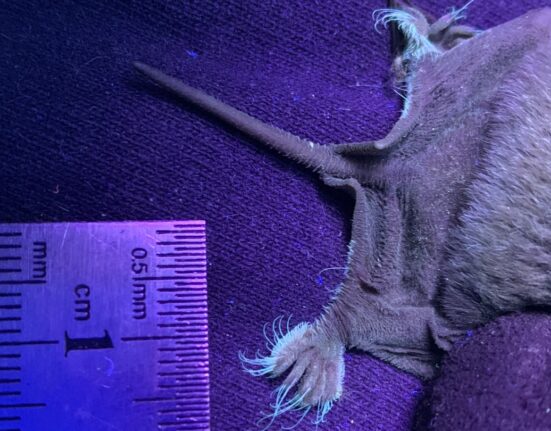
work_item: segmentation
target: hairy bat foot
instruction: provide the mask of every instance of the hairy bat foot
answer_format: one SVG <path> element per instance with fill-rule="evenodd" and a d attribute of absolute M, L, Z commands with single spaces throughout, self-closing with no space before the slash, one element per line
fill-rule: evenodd
<path fill-rule="evenodd" d="M 272 336 L 267 335 L 265 324 L 264 333 L 267 343 L 267 347 L 271 352 L 269 356 L 261 356 L 257 351 L 256 358 L 247 358 L 240 351 L 239 356 L 246 371 L 253 376 L 260 376 L 277 377 L 290 370 L 289 374 L 275 392 L 276 400 L 271 406 L 273 411 L 262 418 L 259 422 L 270 421 L 264 429 L 269 428 L 278 416 L 290 411 L 302 411 L 299 423 L 312 409 L 316 410 L 315 425 L 322 422 L 334 403 L 341 395 L 344 372 L 344 347 L 342 343 L 331 340 L 313 325 L 303 322 L 290 329 L 288 319 L 284 328 L 282 316 L 275 319 L 272 325 Z M 294 395 L 289 397 L 290 392 L 295 388 Z"/>

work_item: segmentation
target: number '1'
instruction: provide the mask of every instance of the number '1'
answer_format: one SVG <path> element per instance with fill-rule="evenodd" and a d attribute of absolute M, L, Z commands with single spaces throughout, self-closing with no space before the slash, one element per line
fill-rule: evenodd
<path fill-rule="evenodd" d="M 90 350 L 109 349 L 114 347 L 112 340 L 107 330 L 104 330 L 104 337 L 74 338 L 70 338 L 67 331 L 65 331 L 65 358 L 70 351 L 79 350 Z"/>

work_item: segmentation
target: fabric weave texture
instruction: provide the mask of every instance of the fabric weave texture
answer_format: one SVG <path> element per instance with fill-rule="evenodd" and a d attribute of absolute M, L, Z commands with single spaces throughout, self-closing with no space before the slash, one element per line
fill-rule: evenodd
<path fill-rule="evenodd" d="M 252 378 L 242 371 L 237 354 L 240 349 L 251 355 L 264 345 L 261 327 L 281 314 L 292 314 L 294 323 L 313 320 L 327 303 L 343 274 L 353 201 L 323 185 L 313 174 L 269 151 L 175 99 L 138 75 L 130 65 L 136 60 L 151 64 L 262 120 L 321 144 L 369 140 L 383 137 L 399 117 L 402 101 L 392 88 L 388 32 L 373 29 L 372 10 L 386 6 L 384 1 L 341 0 L 305 2 L 299 0 L 147 1 L 128 0 L 44 2 L 30 1 L 4 1 L 0 10 L 0 72 L 2 77 L 0 115 L 0 222 L 203 219 L 207 220 L 212 426 L 214 431 L 254 430 L 261 411 L 266 411 L 275 382 Z M 424 392 L 420 380 L 359 352 L 346 353 L 345 393 L 319 429 L 391 431 L 408 430 L 413 426 L 415 409 Z M 468 24 L 484 29 L 506 21 L 551 1 L 521 0 L 506 4 L 499 0 L 475 1 L 468 10 Z M 440 0 L 419 0 L 416 4 L 438 17 L 459 4 Z M 521 414 L 522 386 L 510 385 L 502 407 Z M 480 379 L 482 375 L 461 371 L 447 379 Z M 441 414 L 454 408 L 440 399 L 434 408 Z M 479 352 L 491 353 L 488 346 L 476 353 L 457 352 L 483 360 Z M 308 430 L 316 428 L 305 419 L 295 430 Z M 454 402 L 468 410 L 468 400 L 457 395 Z M 516 345 L 512 342 L 494 355 L 499 358 Z M 543 333 L 551 327 L 549 320 L 539 322 Z M 542 352 L 551 348 L 548 331 Z M 537 429 L 517 421 L 517 429 Z M 435 429 L 451 429 L 434 420 Z M 297 416 L 277 424 L 292 425 Z M 503 331 L 514 319 L 501 323 Z M 469 362 L 451 361 L 450 367 Z M 549 382 L 549 364 L 544 374 Z M 515 330 L 522 337 L 522 325 Z"/>

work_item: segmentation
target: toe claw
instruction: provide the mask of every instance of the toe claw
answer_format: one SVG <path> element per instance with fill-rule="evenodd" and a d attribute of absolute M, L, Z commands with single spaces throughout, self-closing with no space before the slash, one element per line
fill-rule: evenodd
<path fill-rule="evenodd" d="M 291 411 L 301 411 L 301 416 L 298 422 L 291 429 L 295 427 L 312 409 L 316 409 L 315 425 L 323 422 L 334 402 L 341 395 L 344 372 L 344 363 L 343 359 L 344 347 L 320 333 L 312 325 L 305 323 L 301 323 L 289 330 L 289 319 L 284 324 L 282 315 L 272 322 L 272 327 L 274 342 L 269 356 L 261 356 L 258 352 L 254 358 L 248 358 L 240 351 L 239 356 L 245 370 L 254 377 L 262 376 L 277 377 L 292 367 L 284 382 L 274 391 L 276 400 L 271 404 L 272 412 L 261 418 L 258 424 L 269 421 L 264 430 L 269 428 L 277 417 Z M 299 385 L 294 395 L 290 396 L 291 391 Z M 264 333 L 265 339 L 270 339 L 265 329 Z M 284 326 L 288 332 L 283 333 Z"/>

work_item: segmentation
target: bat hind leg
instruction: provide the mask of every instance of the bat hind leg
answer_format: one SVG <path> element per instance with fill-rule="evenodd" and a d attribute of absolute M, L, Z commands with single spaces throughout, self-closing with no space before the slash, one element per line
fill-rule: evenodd
<path fill-rule="evenodd" d="M 341 396 L 344 374 L 344 344 L 326 333 L 319 322 L 311 324 L 303 322 L 290 329 L 289 318 L 285 324 L 282 317 L 278 317 L 272 325 L 270 335 L 264 327 L 264 333 L 270 354 L 266 356 L 257 354 L 255 358 L 248 358 L 240 352 L 239 357 L 246 372 L 254 376 L 278 377 L 288 372 L 283 382 L 275 391 L 276 400 L 271 406 L 273 411 L 260 419 L 261 424 L 267 422 L 265 429 L 271 426 L 276 418 L 290 411 L 298 411 L 302 413 L 299 422 L 312 410 L 316 411 L 315 425 L 322 422 L 334 403 Z"/>

